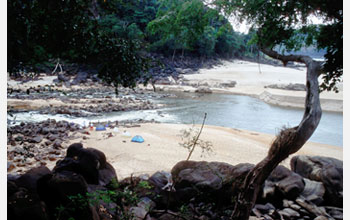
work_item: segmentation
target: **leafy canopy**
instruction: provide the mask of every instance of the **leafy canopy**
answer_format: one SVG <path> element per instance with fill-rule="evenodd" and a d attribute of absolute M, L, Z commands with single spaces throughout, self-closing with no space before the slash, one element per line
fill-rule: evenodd
<path fill-rule="evenodd" d="M 343 68 L 343 2 L 340 0 L 309 0 L 311 1 L 297 0 L 292 1 L 286 0 L 217 0 L 213 3 L 228 15 L 232 15 L 240 21 L 246 21 L 251 24 L 257 31 L 255 38 L 256 43 L 261 47 L 273 49 L 277 46 L 282 46 L 288 51 L 296 51 L 305 46 L 313 45 L 320 49 L 326 49 L 323 77 L 324 81 L 321 85 L 321 89 L 331 90 L 332 89 L 337 91 L 336 83 L 342 80 Z M 312 24 L 311 20 L 312 16 L 317 18 L 323 20 L 323 24 L 316 25 Z"/>

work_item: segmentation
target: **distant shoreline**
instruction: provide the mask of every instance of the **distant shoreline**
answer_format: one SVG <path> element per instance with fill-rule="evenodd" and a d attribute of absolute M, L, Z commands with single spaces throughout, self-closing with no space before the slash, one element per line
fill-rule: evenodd
<path fill-rule="evenodd" d="M 180 82 L 168 85 L 164 85 L 156 84 L 156 89 L 165 91 L 195 92 L 198 86 L 203 86 L 210 89 L 214 93 L 221 93 L 241 95 L 246 95 L 258 98 L 269 104 L 286 107 L 300 108 L 303 109 L 306 95 L 306 91 L 296 91 L 279 89 L 265 88 L 273 84 L 279 85 L 296 84 L 305 84 L 306 68 L 298 69 L 264 64 L 260 64 L 261 74 L 257 63 L 239 60 L 232 62 L 224 61 L 223 64 L 209 69 L 202 69 L 195 73 L 191 74 L 184 74 Z M 340 92 L 338 93 L 325 91 L 320 94 L 321 106 L 324 111 L 342 113 L 343 111 L 343 97 L 342 84 L 339 84 Z M 217 85 L 228 82 L 234 82 L 237 84 L 233 87 L 221 87 Z M 147 89 L 153 89 L 150 85 Z"/>

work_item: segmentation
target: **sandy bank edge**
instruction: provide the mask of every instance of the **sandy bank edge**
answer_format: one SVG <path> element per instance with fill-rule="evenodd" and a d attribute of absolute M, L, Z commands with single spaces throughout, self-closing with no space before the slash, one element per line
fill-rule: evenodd
<path fill-rule="evenodd" d="M 170 171 L 173 166 L 178 162 L 187 158 L 188 150 L 178 145 L 181 141 L 180 130 L 189 128 L 191 125 L 177 124 L 148 124 L 141 124 L 140 127 L 124 128 L 119 128 L 120 132 L 116 133 L 109 129 L 105 131 L 89 131 L 88 139 L 84 140 L 81 138 L 70 141 L 70 143 L 82 142 L 85 147 L 91 147 L 96 148 L 104 152 L 108 160 L 116 170 L 119 178 L 122 179 L 131 175 L 151 174 L 161 170 Z M 261 160 L 267 153 L 270 144 L 274 140 L 274 135 L 255 132 L 224 127 L 206 125 L 203 130 L 201 137 L 204 141 L 210 141 L 213 145 L 214 153 L 209 155 L 202 155 L 200 148 L 196 148 L 190 160 L 202 161 L 200 160 L 225 162 L 234 165 L 241 163 L 251 163 L 255 164 Z M 343 148 L 319 143 L 307 142 L 301 150 L 284 161 L 281 164 L 289 167 L 290 158 L 295 155 L 307 155 L 332 157 L 343 160 Z M 145 143 L 135 143 L 130 141 L 132 137 L 122 137 L 121 132 L 125 130 L 130 132 L 131 136 L 140 135 L 145 139 Z M 108 137 L 110 133 L 114 137 Z"/>

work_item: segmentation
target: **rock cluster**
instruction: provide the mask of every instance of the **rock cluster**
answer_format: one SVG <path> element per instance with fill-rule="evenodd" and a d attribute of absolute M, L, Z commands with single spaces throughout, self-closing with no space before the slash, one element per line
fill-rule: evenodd
<path fill-rule="evenodd" d="M 149 72 L 153 79 L 151 80 L 155 83 L 160 84 L 165 84 L 169 85 L 175 83 L 168 79 L 171 78 L 176 81 L 181 78 L 181 75 L 186 74 L 192 74 L 197 71 L 201 68 L 210 68 L 221 63 L 219 59 L 211 58 L 205 60 L 193 56 L 185 57 L 177 57 L 173 60 L 169 57 L 165 57 L 161 55 L 155 54 L 151 54 L 151 60 L 157 60 L 164 65 L 160 66 L 159 63 L 154 63 L 150 69 Z"/>
<path fill-rule="evenodd" d="M 107 162 L 104 154 L 96 149 L 83 148 L 81 144 L 77 143 L 70 146 L 64 159 L 57 162 L 56 167 L 51 171 L 44 166 L 32 169 L 20 177 L 8 176 L 8 214 L 19 218 L 23 216 L 41 219 L 56 219 L 58 214 L 62 215 L 62 219 L 73 217 L 77 219 L 145 219 L 149 220 L 160 219 L 230 219 L 239 190 L 239 186 L 254 165 L 250 164 L 239 164 L 235 166 L 226 163 L 199 161 L 181 161 L 172 168 L 171 172 L 159 171 L 150 176 L 144 175 L 127 178 L 117 183 L 117 176 L 112 166 Z M 295 156 L 292 160 L 292 171 L 281 165 L 274 170 L 262 186 L 255 205 L 251 213 L 251 219 L 265 219 L 312 220 L 331 219 L 338 220 L 343 219 L 343 208 L 339 200 L 334 201 L 329 198 L 329 193 L 342 194 L 342 162 L 333 158 L 300 156 Z M 79 212 L 75 211 L 78 205 L 82 206 Z M 75 209 L 67 209 L 72 205 Z M 80 198 L 79 202 L 74 199 Z"/>
<path fill-rule="evenodd" d="M 63 114 L 78 117 L 96 116 L 102 113 L 122 111 L 141 110 L 156 109 L 158 106 L 149 100 L 166 96 L 166 94 L 155 94 L 155 93 L 138 89 L 132 90 L 124 88 L 120 91 L 119 95 L 115 97 L 115 89 L 107 87 L 88 88 L 84 87 L 84 89 L 56 90 L 54 91 L 35 91 L 28 94 L 24 91 L 20 90 L 7 95 L 9 99 L 19 99 L 36 100 L 34 99 L 46 100 L 53 99 L 62 101 L 64 104 L 57 106 L 53 105 L 49 106 L 45 105 L 41 107 L 35 107 L 37 111 L 42 114 Z M 22 105 L 17 108 L 17 106 L 11 106 L 11 101 L 7 107 L 9 112 L 11 113 L 19 111 L 30 111 L 31 105 L 24 106 Z M 43 89 L 46 87 L 40 87 L 38 89 Z"/>
<path fill-rule="evenodd" d="M 78 124 L 70 123 L 66 121 L 57 121 L 48 119 L 48 120 L 38 123 L 22 123 L 16 126 L 8 127 L 7 132 L 7 168 L 8 172 L 14 171 L 21 173 L 31 168 L 40 165 L 46 165 L 48 161 L 56 161 L 64 157 L 63 153 L 66 148 L 66 141 L 74 138 L 74 134 L 80 132 L 84 132 Z"/>
<path fill-rule="evenodd" d="M 117 181 L 117 177 L 114 169 L 106 160 L 104 153 L 98 150 L 91 148 L 85 148 L 79 143 L 70 145 L 67 150 L 67 154 L 64 159 L 57 162 L 55 167 L 51 172 L 47 167 L 43 166 L 37 167 L 30 170 L 23 175 L 19 176 L 9 176 L 7 181 L 8 189 L 7 199 L 8 207 L 8 219 L 66 219 L 70 218 L 79 219 L 89 219 L 98 220 L 103 214 L 104 210 L 99 209 L 98 205 L 91 202 L 87 197 L 91 193 L 104 189 L 112 181 Z"/>

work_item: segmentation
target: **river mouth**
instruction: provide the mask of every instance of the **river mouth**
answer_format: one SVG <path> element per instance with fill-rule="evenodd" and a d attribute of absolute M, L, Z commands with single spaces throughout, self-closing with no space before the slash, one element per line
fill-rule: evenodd
<path fill-rule="evenodd" d="M 199 124 L 202 122 L 205 113 L 207 113 L 206 124 L 247 130 L 271 134 L 275 135 L 284 127 L 293 127 L 298 125 L 304 114 L 303 110 L 276 106 L 268 104 L 256 98 L 242 95 L 222 94 L 208 94 L 173 92 L 171 96 L 165 96 L 151 100 L 155 103 L 165 105 L 165 107 L 158 109 L 134 111 L 122 112 L 114 112 L 106 113 L 100 116 L 84 117 L 85 118 L 62 115 L 45 115 L 34 112 L 24 112 L 15 114 L 17 123 L 24 121 L 41 121 L 49 118 L 59 120 L 65 120 L 83 125 L 86 125 L 91 122 L 135 120 L 158 121 L 164 123 Z M 342 113 L 324 112 L 319 125 L 309 141 L 343 147 L 343 117 Z"/>

